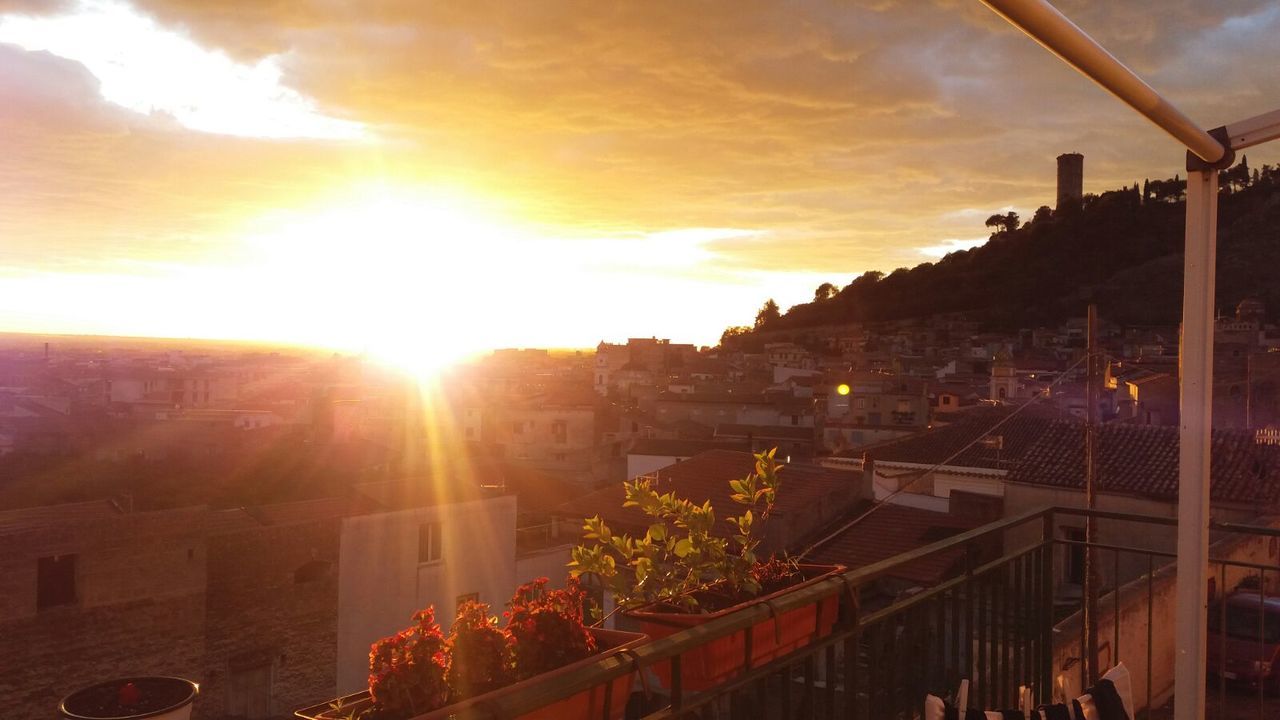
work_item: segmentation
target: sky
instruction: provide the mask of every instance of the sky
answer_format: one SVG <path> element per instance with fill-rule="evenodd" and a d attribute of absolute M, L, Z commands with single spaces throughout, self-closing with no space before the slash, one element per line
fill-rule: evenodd
<path fill-rule="evenodd" d="M 1084 153 L 1086 193 L 1183 172 L 1178 145 L 973 0 L 713 1 L 676 2 L 377 0 L 0 0 L 0 331 L 240 338 L 300 342 L 419 359 L 508 346 L 580 347 L 636 335 L 710 344 L 729 325 L 749 324 L 766 297 L 785 307 L 808 300 L 823 281 L 843 285 L 862 272 L 915 265 L 986 240 L 985 217 L 1011 208 L 1026 217 L 1053 200 L 1057 154 Z M 1262 0 L 1062 0 L 1057 6 L 1206 128 L 1280 107 L 1280 5 Z M 1252 166 L 1280 158 L 1257 148 Z"/>

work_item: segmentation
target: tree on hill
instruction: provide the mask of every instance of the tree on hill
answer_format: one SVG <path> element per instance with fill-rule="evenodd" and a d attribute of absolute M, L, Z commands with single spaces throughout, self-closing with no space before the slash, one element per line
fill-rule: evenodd
<path fill-rule="evenodd" d="M 757 313 L 754 328 L 759 329 L 778 320 L 781 315 L 778 304 L 770 297 Z"/>
<path fill-rule="evenodd" d="M 990 228 L 996 228 L 995 234 L 1006 233 L 1010 233 L 1017 230 L 1020 224 L 1019 217 L 1016 212 L 1010 212 L 1006 214 L 996 214 L 991 216 L 986 220 L 985 225 Z"/>
<path fill-rule="evenodd" d="M 992 329 L 1005 330 L 1052 324 L 1078 313 L 1083 298 L 1092 298 L 1107 317 L 1126 324 L 1165 325 L 1178 323 L 1181 294 L 1186 182 L 1179 175 L 1090 196 L 1087 202 L 1052 211 L 1044 207 L 1031 222 L 1008 231 L 1007 214 L 995 215 L 1001 241 L 947 254 L 938 261 L 892 272 L 866 271 L 838 291 L 836 297 L 800 304 L 778 316 L 762 308 L 756 327 L 766 323 L 771 330 L 786 330 L 842 323 L 880 323 L 959 313 Z M 1235 190 L 1224 181 L 1220 196 L 1218 307 L 1232 307 L 1244 296 L 1259 296 L 1273 314 L 1280 310 L 1280 283 L 1274 283 L 1274 267 L 1280 267 L 1280 168 L 1267 164 L 1239 171 Z"/>
<path fill-rule="evenodd" d="M 720 338 L 720 344 L 722 347 L 730 344 L 736 339 L 741 338 L 750 334 L 752 328 L 745 326 L 733 326 L 725 329 Z"/>
<path fill-rule="evenodd" d="M 833 283 L 828 282 L 824 282 L 816 288 L 814 296 L 814 302 L 819 302 L 830 299 L 836 296 L 839 290 Z"/>

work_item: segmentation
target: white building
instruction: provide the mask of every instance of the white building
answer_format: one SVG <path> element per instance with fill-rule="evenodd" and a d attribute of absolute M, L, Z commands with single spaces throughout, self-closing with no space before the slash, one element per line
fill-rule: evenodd
<path fill-rule="evenodd" d="M 367 688 L 369 645 L 410 625 L 412 614 L 430 605 L 435 607 L 436 619 L 447 632 L 458 604 L 469 598 L 490 604 L 493 615 L 500 615 L 503 606 L 521 583 L 546 575 L 556 585 L 566 578 L 569 545 L 553 545 L 522 554 L 517 551 L 517 511 L 515 495 L 487 496 L 478 492 L 461 495 L 445 492 L 450 500 L 393 511 L 352 516 L 342 519 L 339 569 L 337 690 L 340 695 Z M 373 485 L 385 505 L 387 485 Z M 418 497 L 430 497 L 429 489 Z"/>

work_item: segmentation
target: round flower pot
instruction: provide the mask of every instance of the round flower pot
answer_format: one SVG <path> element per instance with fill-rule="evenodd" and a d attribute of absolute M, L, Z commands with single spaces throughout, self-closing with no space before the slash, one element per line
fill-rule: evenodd
<path fill-rule="evenodd" d="M 60 717 L 66 720 L 131 720 L 143 718 L 154 720 L 188 720 L 199 689 L 196 683 L 182 678 L 158 676 L 146 676 L 115 679 L 78 690 L 62 700 L 58 708 Z"/>

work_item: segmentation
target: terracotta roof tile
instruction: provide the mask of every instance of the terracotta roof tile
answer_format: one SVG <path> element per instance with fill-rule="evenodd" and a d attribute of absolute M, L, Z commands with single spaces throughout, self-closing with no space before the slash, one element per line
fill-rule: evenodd
<path fill-rule="evenodd" d="M 866 450 L 877 461 L 902 462 L 929 465 L 946 461 L 949 466 L 1003 469 L 1015 464 L 1051 423 L 1053 418 L 1065 417 L 1059 410 L 1046 405 L 1034 404 L 1020 411 L 1010 419 L 996 426 L 1013 412 L 1013 408 L 984 408 L 968 411 L 956 422 L 905 438 L 884 443 Z M 965 449 L 967 445 L 986 436 L 1000 437 L 1002 447 L 998 450 L 978 442 Z M 957 457 L 947 459 L 964 449 Z"/>
<path fill-rule="evenodd" d="M 841 564 L 854 569 L 887 559 L 947 538 L 952 535 L 978 527 L 983 523 L 979 520 L 962 518 L 954 515 L 893 504 L 881 504 L 861 521 L 810 552 L 806 561 Z M 895 578 L 925 585 L 934 585 L 950 576 L 963 556 L 963 548 L 956 548 L 928 556 L 894 569 L 889 575 Z M 853 510 L 851 516 L 855 517 L 871 507 L 869 503 Z"/>
<path fill-rule="evenodd" d="M 1106 423 L 1099 432 L 1098 490 L 1134 494 L 1163 499 L 1176 499 L 1178 486 L 1178 428 Z M 1210 491 L 1212 500 L 1273 506 L 1280 498 L 1280 446 L 1257 445 L 1251 432 L 1240 430 L 1217 430 L 1212 433 Z M 1055 422 L 1046 426 L 1039 440 L 1024 452 L 1023 460 L 1008 476 L 1009 481 L 1065 487 L 1084 487 L 1084 433 L 1082 423 Z"/>

